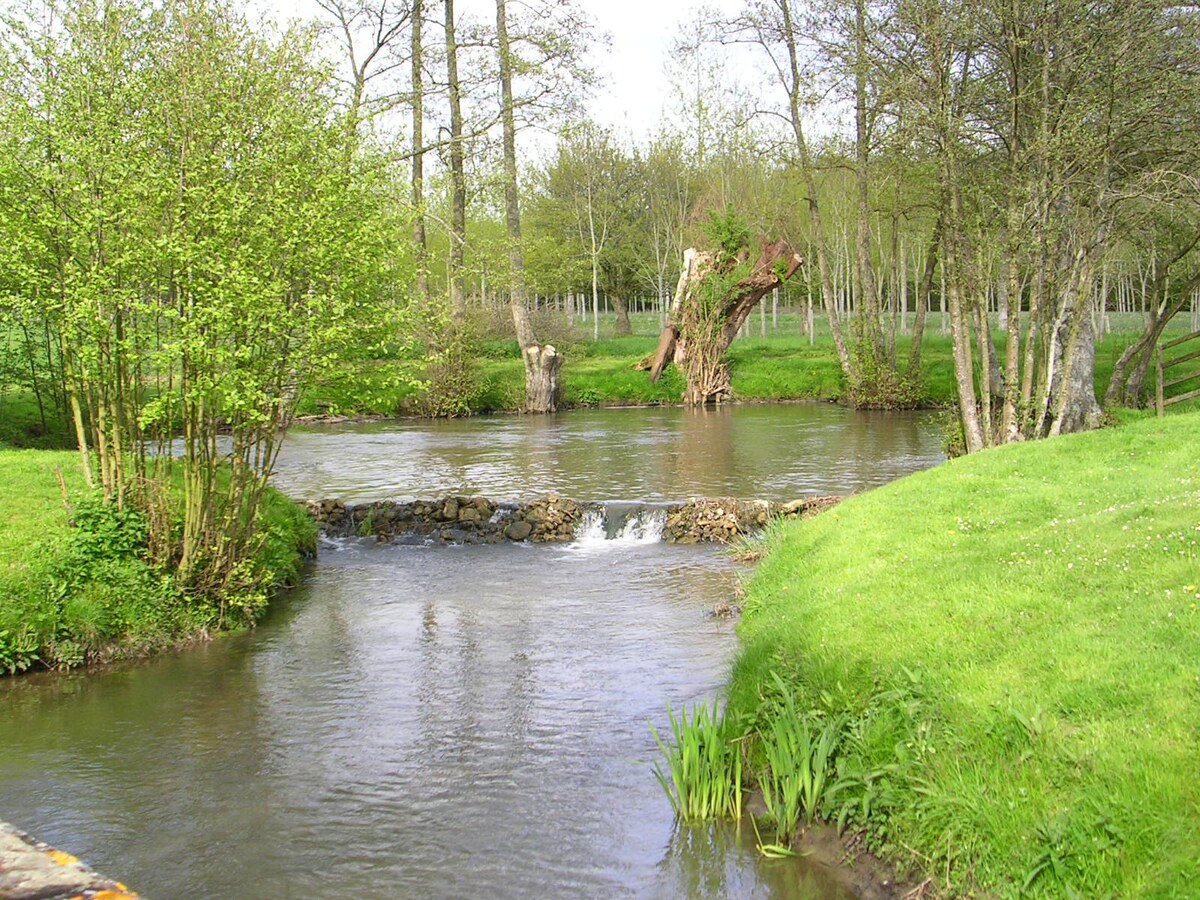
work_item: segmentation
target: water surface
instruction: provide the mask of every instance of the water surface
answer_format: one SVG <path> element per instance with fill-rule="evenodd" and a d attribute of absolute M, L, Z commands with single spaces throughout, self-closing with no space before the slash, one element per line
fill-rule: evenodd
<path fill-rule="evenodd" d="M 826 404 L 732 406 L 711 410 L 672 408 L 581 410 L 550 416 L 504 416 L 469 419 L 297 427 L 290 432 L 277 466 L 277 483 L 293 496 L 311 499 L 336 496 L 353 502 L 424 497 L 458 492 L 505 500 L 523 500 L 555 493 L 581 501 L 624 500 L 675 501 L 696 497 L 731 497 L 785 500 L 830 493 L 853 493 L 931 466 L 943 459 L 939 429 L 929 413 L 888 413 L 849 410 Z"/>

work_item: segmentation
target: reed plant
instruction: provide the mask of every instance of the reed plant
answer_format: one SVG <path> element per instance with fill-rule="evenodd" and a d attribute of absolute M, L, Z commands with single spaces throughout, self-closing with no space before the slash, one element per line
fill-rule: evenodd
<path fill-rule="evenodd" d="M 759 734 L 766 765 L 760 784 L 768 815 L 775 823 L 777 841 L 782 842 L 793 836 L 799 825 L 811 823 L 836 787 L 833 780 L 836 752 L 845 724 L 844 718 L 824 716 L 799 710 L 793 693 L 787 689 L 777 673 L 773 674 L 779 694 L 776 706 Z"/>
<path fill-rule="evenodd" d="M 656 777 L 666 793 L 678 818 L 685 822 L 708 821 L 721 818 L 740 819 L 742 814 L 742 745 L 735 729 L 714 700 L 711 705 L 701 703 L 694 706 L 690 715 L 686 707 L 681 708 L 678 715 L 668 706 L 668 716 L 671 732 L 670 743 L 664 742 L 651 722 L 652 734 L 666 761 L 666 771 L 659 762 L 655 766 Z"/>

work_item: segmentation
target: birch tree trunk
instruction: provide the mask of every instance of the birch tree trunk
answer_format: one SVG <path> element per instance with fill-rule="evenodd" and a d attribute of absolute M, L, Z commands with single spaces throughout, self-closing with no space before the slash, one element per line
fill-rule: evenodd
<path fill-rule="evenodd" d="M 411 29 L 412 117 L 412 136 L 413 153 L 411 179 L 413 211 L 413 235 L 416 260 L 416 292 L 424 299 L 429 293 L 428 268 L 428 248 L 424 209 L 424 138 L 423 129 L 424 107 L 423 38 L 423 0 L 413 0 Z"/>

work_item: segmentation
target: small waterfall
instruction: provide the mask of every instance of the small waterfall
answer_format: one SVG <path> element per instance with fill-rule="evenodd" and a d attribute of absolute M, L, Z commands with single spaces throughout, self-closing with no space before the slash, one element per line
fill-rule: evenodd
<path fill-rule="evenodd" d="M 662 541 L 666 520 L 666 509 L 645 506 L 641 504 L 609 503 L 595 506 L 585 511 L 584 517 L 575 534 L 574 545 L 581 548 L 615 548 L 622 545 L 658 543 Z"/>
<path fill-rule="evenodd" d="M 586 509 L 582 520 L 575 533 L 574 544 L 586 547 L 601 545 L 607 540 L 606 525 L 606 516 L 604 507 Z"/>
<path fill-rule="evenodd" d="M 637 543 L 641 544 L 661 542 L 666 521 L 666 514 L 664 510 L 646 508 L 628 517 L 618 533 L 615 540 L 627 543 Z"/>

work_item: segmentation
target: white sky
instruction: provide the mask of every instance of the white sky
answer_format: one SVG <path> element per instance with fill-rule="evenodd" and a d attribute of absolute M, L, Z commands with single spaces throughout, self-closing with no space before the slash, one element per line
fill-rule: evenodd
<path fill-rule="evenodd" d="M 671 101 L 671 88 L 665 69 L 674 36 L 681 23 L 694 16 L 698 3 L 694 0 L 575 0 L 595 22 L 599 31 L 608 33 L 611 39 L 609 47 L 599 48 L 592 59 L 603 80 L 595 94 L 589 114 L 599 122 L 642 137 L 654 130 L 665 108 Z M 275 10 L 281 18 L 293 17 L 311 18 L 321 12 L 313 0 L 251 0 L 254 6 Z M 494 5 L 488 0 L 456 0 L 458 16 L 468 13 L 490 20 L 494 17 Z M 736 9 L 739 0 L 709 0 L 708 5 L 727 10 Z"/>

